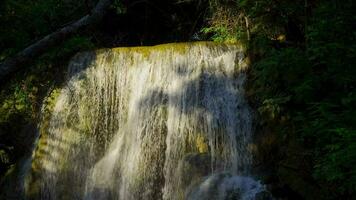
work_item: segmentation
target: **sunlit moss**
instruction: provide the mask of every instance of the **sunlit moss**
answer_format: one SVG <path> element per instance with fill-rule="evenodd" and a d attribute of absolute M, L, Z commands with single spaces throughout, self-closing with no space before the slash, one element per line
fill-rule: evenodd
<path fill-rule="evenodd" d="M 56 101 L 60 93 L 60 89 L 58 88 L 57 88 L 53 90 L 45 101 L 46 107 L 51 110 L 54 108 Z"/>
<path fill-rule="evenodd" d="M 200 134 L 199 134 L 196 139 L 196 147 L 199 153 L 207 153 L 208 151 L 208 144 L 206 143 L 206 139 Z"/>
<path fill-rule="evenodd" d="M 127 54 L 132 53 L 137 53 L 143 55 L 144 58 L 148 58 L 153 52 L 158 53 L 156 52 L 161 52 L 169 50 L 173 50 L 175 53 L 184 54 L 192 47 L 198 45 L 210 47 L 216 47 L 217 44 L 224 49 L 224 45 L 227 49 L 229 46 L 233 46 L 235 45 L 242 48 L 241 43 L 240 43 L 236 40 L 227 40 L 223 42 L 221 42 L 201 41 L 197 42 L 177 43 L 171 43 L 152 46 L 129 47 L 120 47 L 111 49 L 109 50 L 116 53 L 123 53 Z M 101 49 L 96 51 L 97 54 L 102 54 L 108 51 L 109 49 Z M 113 58 L 110 56 L 106 58 L 110 60 Z"/>
<path fill-rule="evenodd" d="M 39 132 L 40 132 L 40 137 L 38 140 L 35 151 L 33 153 L 32 158 L 31 169 L 31 173 L 27 175 L 26 180 L 26 196 L 31 199 L 37 196 L 39 192 L 39 181 L 38 177 L 42 169 L 41 160 L 45 159 L 46 155 L 44 153 L 47 147 L 48 143 L 48 129 L 52 113 L 60 93 L 60 88 L 56 88 L 51 91 L 49 95 L 44 99 L 42 109 L 42 118 L 40 124 L 41 124 Z"/>

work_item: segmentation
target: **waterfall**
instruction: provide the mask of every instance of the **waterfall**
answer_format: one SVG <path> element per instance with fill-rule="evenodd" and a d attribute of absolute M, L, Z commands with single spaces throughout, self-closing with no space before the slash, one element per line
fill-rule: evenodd
<path fill-rule="evenodd" d="M 26 190 L 33 199 L 82 199 L 86 200 L 107 199 L 133 200 L 140 199 L 154 200 L 159 199 L 169 200 L 188 199 L 196 200 L 217 199 L 254 199 L 256 194 L 264 190 L 260 183 L 249 177 L 252 159 L 249 147 L 251 140 L 251 114 L 250 109 L 244 97 L 244 87 L 246 66 L 243 49 L 239 45 L 198 42 L 160 45 L 151 47 L 141 47 L 106 49 L 93 52 L 80 53 L 74 57 L 69 65 L 68 80 L 57 99 L 50 120 L 41 127 L 41 137 L 33 158 L 33 165 Z"/>

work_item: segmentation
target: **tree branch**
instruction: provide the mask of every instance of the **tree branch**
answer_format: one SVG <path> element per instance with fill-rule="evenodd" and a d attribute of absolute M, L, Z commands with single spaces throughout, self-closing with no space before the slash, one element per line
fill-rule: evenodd
<path fill-rule="evenodd" d="M 111 3 L 112 0 L 99 0 L 98 2 L 90 14 L 88 14 L 76 21 L 46 36 L 40 40 L 26 48 L 12 57 L 7 59 L 0 64 L 0 83 L 2 83 L 13 73 L 25 67 L 24 64 L 33 60 L 43 54 L 47 49 L 51 47 L 59 44 L 82 28 L 95 24 L 101 21 Z"/>

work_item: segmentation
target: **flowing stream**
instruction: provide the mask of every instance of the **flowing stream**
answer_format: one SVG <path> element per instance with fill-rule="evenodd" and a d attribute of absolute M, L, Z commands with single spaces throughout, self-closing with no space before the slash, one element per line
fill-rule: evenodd
<path fill-rule="evenodd" d="M 41 124 L 41 135 L 33 156 L 31 171 L 26 179 L 26 194 L 33 199 L 75 199 L 92 200 L 109 199 L 132 200 L 140 199 L 155 200 L 163 199 L 168 200 L 227 200 L 232 199 L 253 200 L 265 187 L 249 176 L 252 159 L 249 147 L 251 140 L 251 113 L 244 96 L 244 87 L 246 66 L 243 48 L 237 45 L 217 44 L 206 42 L 170 44 L 148 47 L 106 49 L 93 52 L 80 53 L 73 58 L 68 69 L 68 79 L 56 100 L 50 119 Z"/>

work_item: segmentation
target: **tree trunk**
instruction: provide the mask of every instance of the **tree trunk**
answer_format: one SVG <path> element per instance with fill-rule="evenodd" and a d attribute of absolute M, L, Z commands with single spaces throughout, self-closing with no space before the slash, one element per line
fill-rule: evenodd
<path fill-rule="evenodd" d="M 25 67 L 25 63 L 29 62 L 40 56 L 42 54 L 49 48 L 59 44 L 82 28 L 98 23 L 103 17 L 111 3 L 112 0 L 99 0 L 95 7 L 90 14 L 86 15 L 80 19 L 46 36 L 40 40 L 26 48 L 12 57 L 7 59 L 0 64 L 0 83 L 2 83 L 12 75 L 15 72 Z"/>

